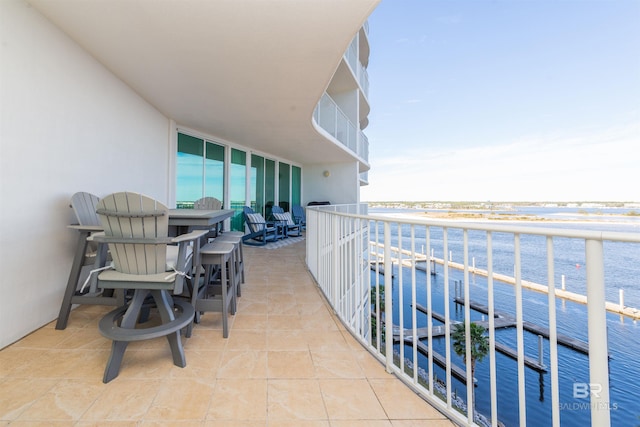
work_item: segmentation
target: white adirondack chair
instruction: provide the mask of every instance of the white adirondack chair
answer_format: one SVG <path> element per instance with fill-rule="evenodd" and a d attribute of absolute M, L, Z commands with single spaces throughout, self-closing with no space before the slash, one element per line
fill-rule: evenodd
<path fill-rule="evenodd" d="M 98 277 L 98 287 L 110 289 L 130 289 L 135 291 L 130 302 L 106 315 L 99 323 L 99 329 L 103 336 L 113 340 L 111 354 L 105 370 L 103 381 L 108 382 L 117 376 L 126 347 L 129 342 L 166 336 L 170 344 L 175 366 L 185 367 L 186 363 L 180 332 L 193 321 L 195 310 L 188 302 L 172 298 L 172 294 L 182 294 L 185 279 L 193 266 L 193 260 L 198 257 L 199 240 L 207 230 L 198 230 L 174 238 L 168 237 L 168 208 L 159 202 L 142 194 L 130 192 L 121 192 L 106 196 L 97 204 L 97 213 L 105 233 L 94 238 L 98 242 L 107 243 L 113 260 L 113 268 L 102 271 Z M 137 322 L 145 301 L 150 295 L 160 315 L 160 325 L 145 327 Z"/>

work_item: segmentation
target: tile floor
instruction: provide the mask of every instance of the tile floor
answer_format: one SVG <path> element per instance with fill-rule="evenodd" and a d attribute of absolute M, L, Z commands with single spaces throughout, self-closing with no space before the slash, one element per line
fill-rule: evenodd
<path fill-rule="evenodd" d="M 232 319 L 229 339 L 222 339 L 220 313 L 205 313 L 190 339 L 184 341 L 187 366 L 181 369 L 173 365 L 165 338 L 129 344 L 119 376 L 108 384 L 102 384 L 103 371 L 110 351 L 110 343 L 97 332 L 97 321 L 109 308 L 83 305 L 72 312 L 68 327 L 63 331 L 54 330 L 54 321 L 0 352 L 0 425 L 35 426 L 149 426 L 160 425 L 226 427 L 282 426 L 301 427 L 379 427 L 452 426 L 448 420 L 383 369 L 382 365 L 360 346 L 333 315 L 318 290 L 304 263 L 305 242 L 273 250 L 245 247 L 247 275 L 237 313 Z"/>

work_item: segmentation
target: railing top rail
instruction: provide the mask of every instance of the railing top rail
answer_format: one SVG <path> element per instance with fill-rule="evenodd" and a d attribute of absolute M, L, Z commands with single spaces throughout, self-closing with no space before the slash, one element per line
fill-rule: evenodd
<path fill-rule="evenodd" d="M 636 233 L 581 229 L 557 228 L 507 224 L 501 223 L 475 222 L 456 220 L 422 218 L 412 218 L 401 216 L 392 216 L 348 213 L 338 211 L 342 208 L 351 207 L 359 205 L 326 205 L 324 206 L 309 206 L 308 209 L 331 213 L 340 216 L 400 224 L 430 226 L 444 228 L 454 228 L 479 231 L 548 236 L 557 237 L 576 238 L 588 240 L 613 241 L 640 243 L 640 233 Z"/>

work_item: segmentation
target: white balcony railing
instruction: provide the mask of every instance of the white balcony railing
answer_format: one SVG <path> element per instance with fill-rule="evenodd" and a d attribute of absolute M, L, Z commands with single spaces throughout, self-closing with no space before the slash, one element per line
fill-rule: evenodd
<path fill-rule="evenodd" d="M 425 399 L 460 424 L 469 425 L 554 425 L 576 425 L 609 426 L 617 403 L 611 402 L 608 339 L 608 322 L 621 322 L 607 310 L 638 319 L 638 312 L 619 304 L 605 302 L 605 244 L 628 245 L 622 252 L 637 252 L 640 247 L 640 234 L 484 223 L 470 223 L 367 215 L 367 205 L 311 207 L 307 208 L 307 264 L 323 293 L 345 325 L 359 341 L 385 364 L 387 371 L 398 376 Z M 558 287 L 558 270 L 565 253 L 553 253 L 556 248 L 571 244 L 582 248 L 586 299 Z M 466 381 L 472 374 L 470 326 L 472 322 L 487 328 L 488 357 L 476 367 L 474 381 Z M 452 336 L 456 323 L 465 325 L 464 359 L 456 354 Z M 536 275 L 540 288 L 525 279 L 525 275 Z M 629 371 L 621 378 L 637 378 L 638 372 Z M 634 422 L 639 413 L 625 407 Z M 617 274 L 607 265 L 607 274 Z M 573 307 L 565 313 L 565 302 Z M 452 261 L 455 252 L 460 262 Z M 533 255 L 541 259 L 532 263 Z M 633 397 L 634 390 L 625 390 Z"/>
<path fill-rule="evenodd" d="M 314 118 L 317 124 L 325 130 L 340 142 L 361 158 L 368 162 L 368 140 L 363 140 L 364 135 L 338 106 L 328 94 L 324 93 L 314 112 Z"/>
<path fill-rule="evenodd" d="M 369 93 L 369 79 L 367 70 L 358 58 L 358 34 L 352 40 L 346 52 L 344 53 L 344 57 L 349 66 L 354 77 L 358 82 L 365 96 L 368 97 Z"/>

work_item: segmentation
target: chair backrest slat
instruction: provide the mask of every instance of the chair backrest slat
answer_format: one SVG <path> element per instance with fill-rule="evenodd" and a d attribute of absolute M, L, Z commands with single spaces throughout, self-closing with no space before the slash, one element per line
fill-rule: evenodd
<path fill-rule="evenodd" d="M 88 226 L 100 226 L 100 221 L 96 213 L 96 207 L 99 201 L 99 197 L 87 192 L 76 192 L 71 199 L 71 206 L 76 216 L 79 225 Z"/>
<path fill-rule="evenodd" d="M 219 199 L 212 197 L 204 197 L 194 202 L 194 209 L 205 210 L 220 210 L 222 207 L 222 203 Z"/>
<path fill-rule="evenodd" d="M 155 200 L 138 193 L 126 192 L 112 194 L 104 198 L 99 202 L 97 211 L 104 228 L 106 236 L 130 238 L 143 238 L 152 239 L 168 236 L 168 208 Z M 116 270 L 131 274 L 153 274 L 165 271 L 166 267 L 166 245 L 154 243 L 145 244 L 121 243 L 109 244 L 109 246 Z"/>

